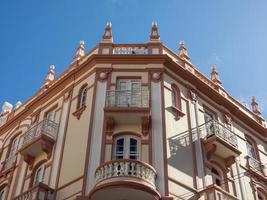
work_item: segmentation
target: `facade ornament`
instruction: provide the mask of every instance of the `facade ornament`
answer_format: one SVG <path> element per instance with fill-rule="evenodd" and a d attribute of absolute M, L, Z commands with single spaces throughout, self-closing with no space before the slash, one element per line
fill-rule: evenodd
<path fill-rule="evenodd" d="M 55 70 L 55 66 L 54 65 L 50 65 L 50 69 L 49 72 L 48 72 L 45 80 L 43 86 L 44 87 L 48 86 L 50 83 L 54 81 Z"/>
<path fill-rule="evenodd" d="M 148 135 L 149 131 L 150 123 L 150 117 L 148 116 L 145 116 L 141 117 L 141 120 L 142 132 L 144 136 Z"/>
<path fill-rule="evenodd" d="M 99 77 L 100 80 L 105 80 L 107 77 L 107 73 L 105 72 L 100 72 Z"/>
<path fill-rule="evenodd" d="M 15 109 L 19 108 L 22 104 L 21 100 L 20 102 L 19 100 L 15 105 Z"/>
<path fill-rule="evenodd" d="M 84 44 L 86 43 L 82 40 L 81 40 L 79 44 L 79 47 L 77 49 L 75 54 L 73 58 L 73 62 L 80 60 L 85 54 L 84 50 L 85 50 Z"/>
<path fill-rule="evenodd" d="M 196 92 L 190 89 L 189 90 L 189 96 L 191 100 L 192 101 L 196 102 L 197 100 L 197 96 Z"/>
<path fill-rule="evenodd" d="M 161 73 L 157 72 L 156 72 L 152 74 L 152 79 L 155 81 L 159 81 L 161 77 Z"/>
<path fill-rule="evenodd" d="M 218 74 L 216 67 L 212 67 L 211 75 L 211 79 L 215 84 L 219 85 L 223 84 L 222 83 Z"/>
<path fill-rule="evenodd" d="M 187 49 L 185 46 L 185 42 L 184 41 L 180 41 L 179 46 L 180 44 L 179 49 L 179 57 L 184 60 L 188 60 L 186 61 L 190 62 L 190 58 L 188 54 Z"/>
<path fill-rule="evenodd" d="M 160 41 L 160 37 L 157 24 L 156 22 L 152 22 L 151 32 L 150 37 L 150 42 L 156 42 Z"/>
<path fill-rule="evenodd" d="M 228 114 L 224 114 L 224 118 L 225 122 L 227 125 L 231 125 L 232 123 L 232 119 L 230 115 Z"/>
<path fill-rule="evenodd" d="M 102 41 L 100 42 L 105 43 L 113 43 L 112 29 L 112 25 L 111 22 L 107 22 L 105 29 L 104 35 L 102 37 Z"/>
<path fill-rule="evenodd" d="M 258 116 L 261 116 L 261 113 L 257 102 L 255 97 L 253 96 L 251 100 L 251 104 L 253 113 Z"/>
<path fill-rule="evenodd" d="M 112 135 L 113 131 L 114 131 L 115 123 L 113 118 L 111 117 L 106 117 L 105 122 L 105 131 L 108 135 Z"/>

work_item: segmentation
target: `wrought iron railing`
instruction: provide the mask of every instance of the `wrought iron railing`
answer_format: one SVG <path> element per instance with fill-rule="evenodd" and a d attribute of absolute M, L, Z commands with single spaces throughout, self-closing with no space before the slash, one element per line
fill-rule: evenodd
<path fill-rule="evenodd" d="M 214 184 L 212 185 L 211 185 L 206 188 L 202 191 L 201 190 L 202 195 L 204 193 L 206 197 L 205 199 L 210 200 L 238 200 L 238 198 L 229 193 L 220 187 Z"/>
<path fill-rule="evenodd" d="M 9 169 L 15 165 L 17 156 L 15 155 L 11 155 L 13 156 L 10 156 L 4 161 L 3 166 L 4 171 L 5 170 Z"/>
<path fill-rule="evenodd" d="M 145 55 L 148 54 L 148 50 L 147 47 L 143 46 L 144 47 L 140 46 L 117 46 L 119 47 L 114 47 L 113 50 L 113 54 L 136 54 L 143 55 L 141 54 Z"/>
<path fill-rule="evenodd" d="M 202 131 L 204 131 L 206 139 L 207 138 L 208 138 L 214 135 L 215 135 L 223 140 L 229 144 L 236 148 L 238 147 L 237 141 L 237 137 L 230 129 L 226 127 L 222 124 L 217 121 L 213 120 L 209 121 L 210 122 L 205 123 L 205 128 L 202 128 Z"/>
<path fill-rule="evenodd" d="M 106 106 L 109 107 L 137 107 L 144 108 L 149 107 L 149 91 L 147 90 L 108 90 L 106 94 Z"/>
<path fill-rule="evenodd" d="M 45 119 L 39 123 L 31 128 L 25 133 L 23 137 L 24 137 L 22 146 L 24 146 L 30 143 L 37 138 L 43 134 L 44 135 L 46 135 L 54 139 L 56 138 L 57 129 L 58 125 L 54 122 L 47 119 Z"/>
<path fill-rule="evenodd" d="M 53 196 L 54 190 L 50 188 L 46 185 L 42 183 L 39 183 L 39 184 L 33 187 L 29 190 L 14 198 L 14 200 L 52 200 L 53 198 Z"/>
<path fill-rule="evenodd" d="M 256 173 L 260 174 L 264 176 L 267 176 L 267 167 L 265 165 L 261 164 L 262 163 L 258 160 L 252 157 L 248 156 L 246 157 L 247 159 L 247 165 L 248 169 L 249 169 Z"/>
<path fill-rule="evenodd" d="M 155 183 L 156 173 L 155 169 L 151 166 L 147 164 L 140 161 L 133 160 L 129 160 L 125 159 L 126 160 L 115 160 L 105 163 L 96 169 L 95 176 L 96 184 L 109 178 L 123 177 L 124 176 L 136 178 L 140 178 L 155 187 Z"/>

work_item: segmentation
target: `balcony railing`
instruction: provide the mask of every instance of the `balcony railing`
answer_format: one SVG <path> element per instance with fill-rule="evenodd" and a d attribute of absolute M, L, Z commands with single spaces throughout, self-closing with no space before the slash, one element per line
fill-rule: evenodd
<path fill-rule="evenodd" d="M 53 196 L 54 190 L 50 188 L 46 185 L 42 183 L 39 183 L 39 184 L 33 187 L 29 190 L 14 198 L 14 200 L 52 200 L 53 198 Z"/>
<path fill-rule="evenodd" d="M 145 108 L 149 107 L 149 91 L 147 90 L 108 90 L 106 96 L 106 106 L 109 107 L 134 107 Z"/>
<path fill-rule="evenodd" d="M 206 188 L 206 189 L 201 192 L 202 194 L 204 193 L 206 197 L 205 199 L 210 200 L 238 200 L 238 198 L 229 193 L 220 187 L 215 185 L 211 185 Z"/>
<path fill-rule="evenodd" d="M 15 155 L 9 157 L 4 161 L 3 170 L 11 169 L 9 168 L 11 168 L 15 165 L 17 156 Z"/>
<path fill-rule="evenodd" d="M 127 176 L 128 178 L 132 177 L 133 178 L 140 178 L 155 187 L 155 184 L 156 172 L 154 168 L 147 164 L 139 161 L 133 160 L 116 160 L 105 163 L 103 166 L 98 167 L 95 174 L 96 184 L 107 179 Z"/>
<path fill-rule="evenodd" d="M 54 122 L 47 119 L 45 119 L 33 127 L 28 130 L 24 135 L 24 138 L 22 146 L 24 146 L 30 143 L 43 134 L 48 136 L 53 139 L 57 138 L 56 137 L 57 128 L 57 124 Z"/>
<path fill-rule="evenodd" d="M 213 120 L 208 122 L 205 125 L 206 132 L 204 131 L 205 132 L 205 136 L 204 137 L 208 138 L 214 135 L 215 135 L 223 140 L 232 146 L 236 148 L 238 147 L 237 142 L 237 136 L 229 129 L 222 124 L 217 121 Z"/>
<path fill-rule="evenodd" d="M 125 54 L 123 55 L 130 54 L 135 54 L 144 55 L 148 54 L 148 50 L 147 47 L 143 46 L 144 47 L 140 46 L 120 46 L 118 47 L 114 47 L 113 50 L 113 54 Z"/>
<path fill-rule="evenodd" d="M 267 176 L 267 170 L 266 166 L 261 164 L 260 161 L 259 161 L 256 159 L 252 157 L 247 156 L 246 159 L 247 157 L 247 167 L 252 170 L 252 171 L 262 175 L 265 176 Z"/>

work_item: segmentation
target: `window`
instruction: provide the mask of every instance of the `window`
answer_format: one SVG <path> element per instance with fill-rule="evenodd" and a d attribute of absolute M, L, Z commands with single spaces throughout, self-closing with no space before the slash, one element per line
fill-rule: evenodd
<path fill-rule="evenodd" d="M 139 145 L 139 140 L 137 137 L 131 136 L 122 136 L 124 137 L 119 137 L 115 139 L 114 150 L 114 154 L 113 158 L 116 159 L 128 159 L 137 160 L 139 157 L 139 151 L 138 153 Z"/>
<path fill-rule="evenodd" d="M 51 121 L 55 121 L 55 117 L 56 115 L 55 111 L 51 111 L 47 113 L 46 118 L 47 120 Z"/>
<path fill-rule="evenodd" d="M 37 169 L 34 174 L 33 185 L 37 185 L 38 183 L 43 182 L 45 174 L 45 169 L 44 165 L 42 165 L 38 168 Z"/>
<path fill-rule="evenodd" d="M 220 174 L 217 170 L 218 169 L 212 168 L 211 171 L 213 183 L 220 187 L 222 187 L 223 181 L 221 180 L 223 180 L 221 175 Z"/>
<path fill-rule="evenodd" d="M 256 153 L 255 149 L 253 145 L 250 141 L 248 141 L 246 142 L 247 148 L 247 152 L 249 157 L 256 159 L 257 159 Z"/>
<path fill-rule="evenodd" d="M 19 138 L 17 137 L 13 139 L 10 151 L 9 156 L 9 157 L 14 156 L 15 156 L 16 153 L 18 149 L 19 142 Z"/>
<path fill-rule="evenodd" d="M 4 200 L 5 199 L 5 195 L 4 197 L 5 193 L 5 190 L 3 188 L 0 192 L 0 200 Z"/>
<path fill-rule="evenodd" d="M 173 106 L 179 109 L 180 110 L 182 110 L 181 96 L 180 91 L 178 87 L 176 85 L 172 84 L 171 89 L 172 87 L 172 106 Z"/>
<path fill-rule="evenodd" d="M 121 106 L 139 106 L 141 103 L 141 84 L 140 79 L 118 79 L 117 82 L 116 99 L 116 105 Z"/>
<path fill-rule="evenodd" d="M 79 93 L 78 105 L 77 107 L 78 109 L 86 106 L 87 92 L 88 88 L 87 90 L 87 84 L 83 86 L 82 86 Z"/>

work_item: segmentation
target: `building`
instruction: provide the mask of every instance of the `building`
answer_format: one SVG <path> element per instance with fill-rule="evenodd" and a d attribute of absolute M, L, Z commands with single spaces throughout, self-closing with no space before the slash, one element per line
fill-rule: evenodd
<path fill-rule="evenodd" d="M 39 91 L 23 104 L 19 102 L 13 109 L 11 104 L 5 103 L 1 114 L 0 139 L 1 154 L 0 199 L 28 200 L 38 199 L 75 200 L 176 200 L 180 199 L 201 200 L 267 200 L 267 134 L 266 123 L 260 112 L 256 99 L 251 99 L 252 111 L 237 101 L 224 89 L 216 68 L 212 68 L 211 79 L 207 78 L 193 66 L 184 43 L 180 42 L 178 53 L 172 51 L 161 43 L 157 25 L 153 22 L 148 43 L 142 44 L 113 44 L 112 27 L 108 22 L 101 42 L 89 52 L 85 54 L 84 41 L 80 42 L 72 62 L 62 74 L 54 79 L 55 67 L 51 66 L 43 84 Z"/>

